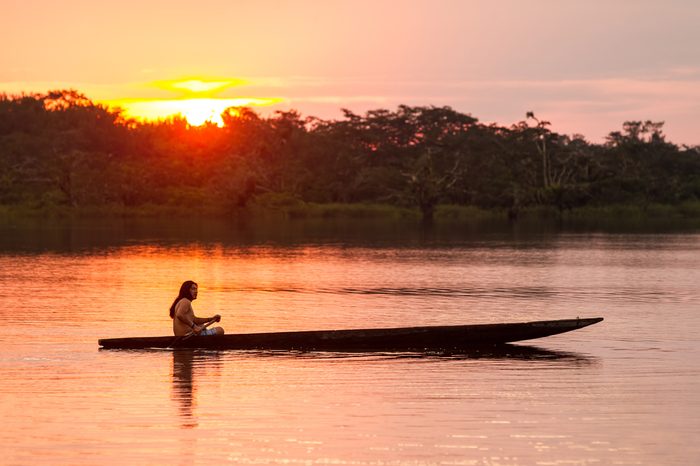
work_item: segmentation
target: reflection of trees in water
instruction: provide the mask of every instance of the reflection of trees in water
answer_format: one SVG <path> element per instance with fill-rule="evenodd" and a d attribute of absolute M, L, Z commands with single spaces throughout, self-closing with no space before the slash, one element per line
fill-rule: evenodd
<path fill-rule="evenodd" d="M 219 354 L 214 352 L 203 352 L 194 350 L 182 349 L 173 350 L 172 390 L 173 388 L 172 397 L 177 402 L 183 428 L 193 428 L 198 426 L 196 409 L 197 407 L 197 390 L 196 377 L 201 376 L 210 366 L 218 367 L 219 359 Z"/>

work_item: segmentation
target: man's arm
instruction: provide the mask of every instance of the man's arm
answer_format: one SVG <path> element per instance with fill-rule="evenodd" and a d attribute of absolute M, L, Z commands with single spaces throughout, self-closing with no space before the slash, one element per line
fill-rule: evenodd
<path fill-rule="evenodd" d="M 212 316 L 214 317 L 203 318 L 195 317 L 193 318 L 194 322 L 198 325 L 203 325 L 213 321 L 217 322 L 221 320 L 221 316 L 217 314 L 218 315 Z"/>

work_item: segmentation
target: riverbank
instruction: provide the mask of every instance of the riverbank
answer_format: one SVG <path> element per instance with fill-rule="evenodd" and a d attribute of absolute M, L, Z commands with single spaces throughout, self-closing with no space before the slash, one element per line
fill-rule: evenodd
<path fill-rule="evenodd" d="M 110 205 L 72 207 L 61 205 L 0 205 L 0 218 L 77 218 L 87 219 L 122 218 L 186 218 L 194 216 L 200 218 L 285 220 L 306 219 L 350 219 L 421 222 L 422 217 L 419 209 L 382 204 L 325 203 L 308 203 L 288 198 L 263 198 L 246 207 L 232 210 L 216 205 L 203 204 L 196 206 L 165 205 L 147 204 L 138 206 Z M 500 221 L 521 222 L 544 221 L 574 222 L 589 221 L 653 221 L 664 220 L 700 222 L 700 200 L 676 205 L 650 204 L 645 206 L 629 205 L 590 206 L 561 211 L 551 207 L 540 206 L 524 208 L 518 213 L 517 219 L 509 218 L 506 209 L 482 209 L 473 206 L 451 205 L 437 205 L 434 217 L 434 223 L 465 223 L 483 221 Z"/>

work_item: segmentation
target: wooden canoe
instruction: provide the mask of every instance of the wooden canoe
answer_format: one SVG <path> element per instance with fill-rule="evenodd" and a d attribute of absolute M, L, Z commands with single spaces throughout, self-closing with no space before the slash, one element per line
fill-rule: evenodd
<path fill-rule="evenodd" d="M 466 349 L 539 338 L 575 330 L 600 322 L 602 317 L 591 318 L 491 324 L 364 329 L 279 332 L 217 335 L 211 336 L 195 336 L 184 339 L 171 336 L 100 339 L 98 343 L 103 348 L 112 349 L 184 348 L 247 350 L 358 351 L 413 351 Z"/>

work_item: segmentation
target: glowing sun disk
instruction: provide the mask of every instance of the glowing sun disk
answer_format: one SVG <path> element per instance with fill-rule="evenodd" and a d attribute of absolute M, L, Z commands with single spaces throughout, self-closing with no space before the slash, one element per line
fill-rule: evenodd
<path fill-rule="evenodd" d="M 219 125 L 224 124 L 220 116 L 228 107 L 253 106 L 260 106 L 273 105 L 281 100 L 274 98 L 230 98 L 226 99 L 206 98 L 194 98 L 192 99 L 158 100 L 131 100 L 109 101 L 108 105 L 121 108 L 125 116 L 141 120 L 159 120 L 180 114 L 192 125 L 197 126 L 209 121 Z"/>

